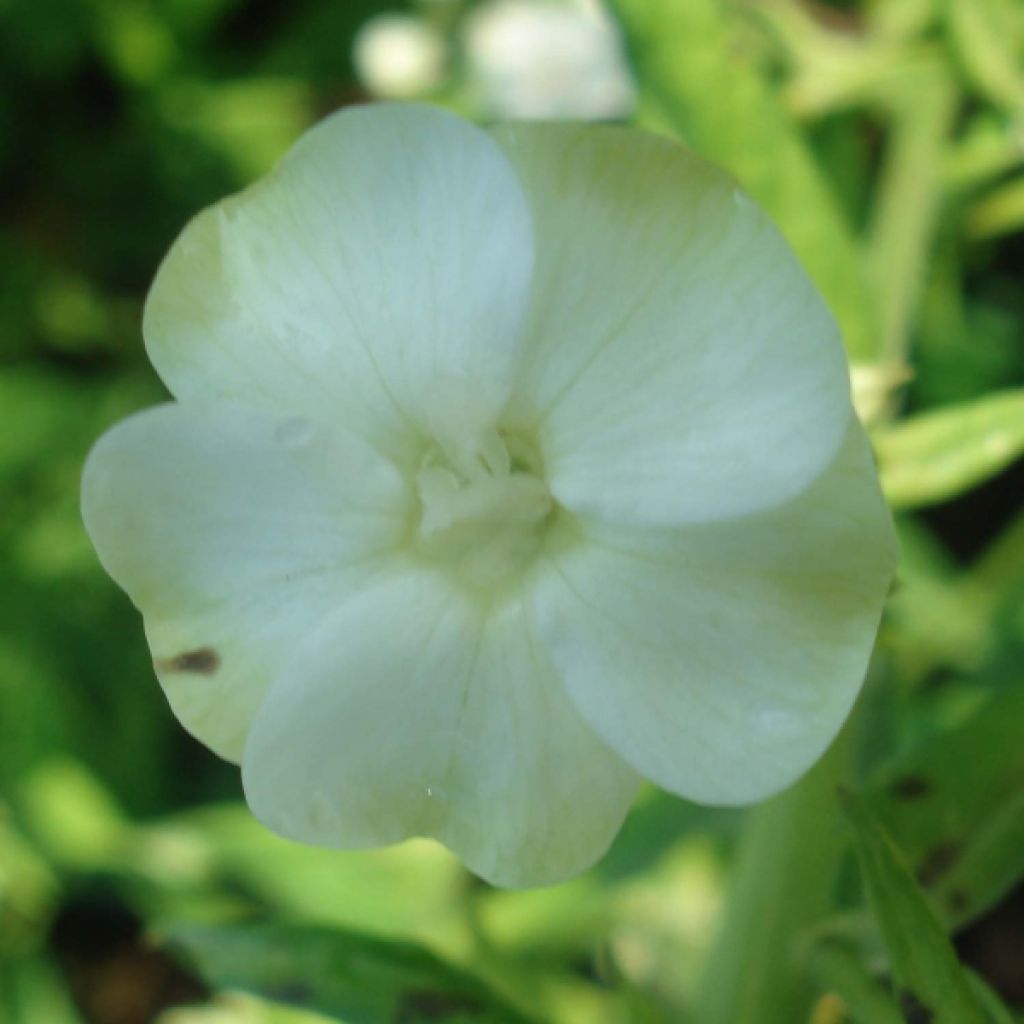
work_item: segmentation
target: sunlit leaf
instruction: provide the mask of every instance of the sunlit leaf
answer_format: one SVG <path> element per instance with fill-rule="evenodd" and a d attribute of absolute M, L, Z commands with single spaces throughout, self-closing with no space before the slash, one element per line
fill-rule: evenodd
<path fill-rule="evenodd" d="M 110 795 L 82 765 L 68 758 L 55 758 L 40 766 L 23 784 L 18 802 L 23 809 L 28 831 L 50 859 L 62 865 L 82 869 L 97 869 L 109 864 L 124 835 L 126 824 Z"/>
<path fill-rule="evenodd" d="M 991 191 L 970 208 L 966 215 L 966 229 L 973 238 L 990 238 L 1014 233 L 1024 229 L 1024 177 L 1019 176 L 1013 180 Z"/>
<path fill-rule="evenodd" d="M 948 30 L 957 54 L 975 89 L 991 101 L 1017 114 L 1024 114 L 1024 73 L 1019 56 L 1015 51 L 1014 26 L 1004 7 L 992 0 L 962 0 L 943 5 L 947 20 Z"/>
<path fill-rule="evenodd" d="M 959 189 L 971 189 L 996 180 L 1021 165 L 1024 160 L 1019 137 L 1019 126 L 996 114 L 990 109 L 983 109 L 970 118 L 959 137 L 947 150 L 945 172 L 948 184 Z"/>
<path fill-rule="evenodd" d="M 951 498 L 1004 469 L 1024 452 L 1024 388 L 990 395 L 972 402 L 917 415 L 896 425 L 876 430 L 873 437 L 879 461 L 883 488 L 890 503 L 902 507 L 925 505 Z"/>
<path fill-rule="evenodd" d="M 737 56 L 730 37 L 730 26 L 722 4 L 714 0 L 614 0 L 612 7 L 620 21 L 633 58 L 643 94 L 670 127 L 699 152 L 730 170 L 750 193 L 765 206 L 779 224 L 838 317 L 851 359 L 868 362 L 877 354 L 878 340 L 857 247 L 826 181 L 794 122 L 757 69 Z"/>
<path fill-rule="evenodd" d="M 942 61 L 932 54 L 909 64 L 892 77 L 883 94 L 890 123 L 883 168 L 872 213 L 869 250 L 871 277 L 879 305 L 880 342 L 884 359 L 896 362 L 905 356 L 919 296 L 922 289 L 942 194 L 942 161 L 957 105 L 957 94 L 951 74 Z"/>
<path fill-rule="evenodd" d="M 242 993 L 232 992 L 223 995 L 206 1004 L 177 1007 L 167 1010 L 158 1017 L 154 1024 L 330 1024 L 337 1021 L 337 1017 L 330 1017 L 307 1010 L 302 1010 Z"/>
<path fill-rule="evenodd" d="M 884 2 L 866 4 L 866 14 L 872 33 L 887 39 L 903 42 L 920 36 L 929 30 L 936 19 L 941 0 L 884 0 Z"/>
<path fill-rule="evenodd" d="M 464 1024 L 527 1024 L 530 1019 L 474 977 L 442 961 L 423 947 L 372 938 L 352 932 L 306 926 L 256 924 L 233 926 L 179 926 L 168 931 L 167 938 L 173 948 L 183 951 L 206 981 L 217 988 L 239 989 L 287 1004 L 337 1016 L 350 1024 L 378 1024 L 382 1021 L 445 1022 Z"/>
<path fill-rule="evenodd" d="M 161 91 L 160 108 L 168 123 L 203 142 L 213 150 L 221 152 L 236 169 L 239 183 L 247 182 L 267 172 L 312 119 L 310 94 L 307 85 L 300 81 L 283 76 L 245 79 L 235 82 L 212 85 L 204 81 L 188 80 L 172 80 Z"/>
<path fill-rule="evenodd" d="M 221 875 L 288 918 L 405 938 L 429 938 L 434 949 L 453 950 L 466 941 L 463 903 L 468 877 L 455 858 L 438 844 L 427 840 L 412 841 L 372 853 L 315 848 L 285 841 L 262 826 L 242 803 L 203 807 L 169 821 L 162 832 L 177 832 L 199 845 Z M 151 833 L 157 841 L 162 833 L 158 825 Z"/>

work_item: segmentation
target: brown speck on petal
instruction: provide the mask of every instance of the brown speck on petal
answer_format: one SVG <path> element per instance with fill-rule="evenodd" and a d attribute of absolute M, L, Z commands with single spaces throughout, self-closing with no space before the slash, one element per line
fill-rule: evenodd
<path fill-rule="evenodd" d="M 164 658 L 156 659 L 154 664 L 157 671 L 167 673 L 187 673 L 205 675 L 213 675 L 220 666 L 220 656 L 214 648 L 206 647 L 184 652 L 172 658 Z"/>

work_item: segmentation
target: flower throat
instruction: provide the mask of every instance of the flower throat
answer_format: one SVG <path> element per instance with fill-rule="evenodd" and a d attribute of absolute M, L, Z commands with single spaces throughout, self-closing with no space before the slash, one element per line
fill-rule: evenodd
<path fill-rule="evenodd" d="M 543 476 L 543 467 L 537 450 L 522 436 L 498 429 L 481 434 L 471 443 L 435 443 L 425 451 L 415 478 L 420 509 L 416 531 L 418 549 L 432 559 L 443 563 L 465 583 L 476 589 L 495 589 L 515 578 L 534 559 L 555 506 Z"/>

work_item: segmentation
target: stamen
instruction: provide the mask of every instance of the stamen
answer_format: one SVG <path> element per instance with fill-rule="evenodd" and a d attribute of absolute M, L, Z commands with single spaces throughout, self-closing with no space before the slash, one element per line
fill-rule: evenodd
<path fill-rule="evenodd" d="M 418 532 L 420 549 L 433 559 L 445 563 L 460 576 L 477 584 L 498 582 L 523 569 L 539 548 L 546 522 L 555 506 L 540 472 L 541 460 L 531 445 L 524 439 L 492 430 L 470 443 L 437 445 L 426 451 L 415 479 L 421 508 Z"/>

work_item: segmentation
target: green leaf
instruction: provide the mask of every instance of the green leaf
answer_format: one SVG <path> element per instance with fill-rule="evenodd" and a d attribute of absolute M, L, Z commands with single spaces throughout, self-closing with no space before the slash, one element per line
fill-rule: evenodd
<path fill-rule="evenodd" d="M 988 109 L 983 109 L 972 116 L 947 151 L 945 159 L 945 176 L 949 187 L 964 192 L 974 191 L 1006 176 L 1021 165 L 1020 143 L 1013 124 Z"/>
<path fill-rule="evenodd" d="M 1024 228 L 1024 176 L 1019 176 L 1011 181 L 991 191 L 971 207 L 966 215 L 965 227 L 970 236 L 977 239 L 991 238 L 1015 233 Z"/>
<path fill-rule="evenodd" d="M 955 52 L 975 89 L 983 96 L 1012 114 L 1024 114 L 1024 72 L 1013 45 L 1020 38 L 1005 8 L 989 0 L 952 0 L 944 5 L 948 32 Z"/>
<path fill-rule="evenodd" d="M 50 861 L 62 867 L 86 871 L 99 869 L 112 863 L 126 834 L 127 824 L 111 795 L 84 765 L 68 757 L 55 757 L 44 762 L 23 782 L 17 795 L 17 805 L 22 809 L 28 832 Z"/>
<path fill-rule="evenodd" d="M 889 501 L 897 507 L 914 507 L 943 501 L 965 491 L 1005 468 L 1024 452 L 1024 389 L 1014 389 L 990 395 L 972 402 L 917 415 L 893 426 L 876 430 L 873 437 L 879 461 L 883 489 Z"/>
<path fill-rule="evenodd" d="M 41 854 L 18 828 L 6 805 L 0 800 L 0 964 L 7 962 L 23 949 L 30 949 L 40 941 L 47 928 L 58 890 L 58 881 L 53 870 Z"/>
<path fill-rule="evenodd" d="M 198 1005 L 177 1006 L 160 1014 L 153 1024 L 336 1024 L 337 1018 L 325 1016 L 308 1010 L 300 1010 L 278 1003 L 239 992 L 224 993 L 212 1001 Z"/>
<path fill-rule="evenodd" d="M 901 555 L 898 583 L 891 596 L 888 608 L 888 618 L 892 625 L 891 648 L 898 659 L 900 677 L 910 686 L 920 683 L 939 666 L 973 673 L 982 664 L 993 644 L 992 601 L 983 599 L 983 588 L 964 584 L 961 569 L 941 542 L 916 517 L 902 515 L 897 518 Z"/>
<path fill-rule="evenodd" d="M 299 81 L 284 77 L 252 77 L 229 83 L 211 84 L 201 81 L 183 79 L 168 83 L 160 92 L 161 112 L 168 123 L 223 156 L 234 166 L 238 180 L 244 182 L 267 173 L 301 131 L 309 126 L 309 110 L 311 103 L 307 86 Z"/>
<path fill-rule="evenodd" d="M 464 912 L 465 874 L 458 861 L 438 844 L 427 840 L 412 840 L 368 855 L 363 851 L 330 850 L 288 842 L 263 827 L 244 804 L 203 805 L 153 827 L 150 835 L 158 846 L 166 830 L 170 836 L 180 835 L 218 866 L 218 872 L 232 888 L 251 894 L 275 915 L 343 929 L 425 941 L 440 952 L 464 948 L 468 939 Z"/>
<path fill-rule="evenodd" d="M 935 19 L 939 0 L 887 0 L 883 2 L 865 3 L 863 14 L 867 24 L 869 34 L 887 40 L 903 43 L 920 36 L 929 31 Z"/>
<path fill-rule="evenodd" d="M 883 95 L 891 119 L 885 159 L 870 228 L 870 265 L 873 287 L 880 306 L 879 325 L 883 360 L 896 363 L 906 355 L 913 321 L 923 284 L 942 195 L 944 156 L 958 98 L 951 74 L 942 60 L 929 54 L 903 68 L 887 83 Z"/>
<path fill-rule="evenodd" d="M 772 215 L 804 263 L 839 320 L 849 355 L 856 361 L 870 361 L 878 355 L 878 339 L 859 252 L 851 232 L 803 136 L 773 90 L 752 65 L 738 60 L 723 5 L 717 0 L 616 0 L 610 5 L 622 28 L 641 87 L 641 105 L 703 155 L 727 168 Z"/>
<path fill-rule="evenodd" d="M 812 974 L 817 977 L 825 990 L 833 992 L 840 997 L 848 1014 L 856 1024 L 906 1024 L 901 1011 L 886 988 L 870 974 L 860 959 L 839 940 L 831 937 L 817 941 L 809 953 L 808 962 Z"/>
<path fill-rule="evenodd" d="M 969 576 L 969 586 L 980 594 L 986 595 L 989 601 L 997 604 L 1001 601 L 1011 600 L 1024 589 L 1024 510 L 1022 510 L 1010 524 L 992 541 L 979 558 L 973 563 Z"/>
<path fill-rule="evenodd" d="M 933 892 L 938 906 L 949 919 L 960 923 L 980 914 L 1002 896 L 1024 870 L 1024 749 L 1018 740 L 1024 727 L 1024 686 L 1017 686 L 991 698 L 959 727 L 941 733 L 893 761 L 865 793 L 869 804 L 906 854 L 919 881 Z"/>
<path fill-rule="evenodd" d="M 170 946 L 183 952 L 201 976 L 215 988 L 238 989 L 279 1002 L 335 1016 L 350 1024 L 378 1024 L 382 1021 L 441 1022 L 464 1024 L 529 1024 L 529 1020 L 479 980 L 414 944 L 373 938 L 353 932 L 311 926 L 256 924 L 232 926 L 176 926 L 165 933 Z"/>
<path fill-rule="evenodd" d="M 841 801 L 855 832 L 855 844 L 868 897 L 886 943 L 901 1005 L 906 1013 L 912 1008 L 933 1024 L 987 1024 L 987 1018 L 940 922 L 916 883 L 901 853 L 872 815 L 864 800 L 844 790 Z"/>
<path fill-rule="evenodd" d="M 968 975 L 970 983 L 986 1013 L 991 1024 L 1020 1024 L 1011 1012 L 1005 1005 L 1000 997 L 994 990 L 982 977 L 972 970 L 968 969 Z"/>
<path fill-rule="evenodd" d="M 49 959 L 38 955 L 27 957 L 0 957 L 0 1020 L 14 1024 L 21 1022 L 44 1022 L 48 1024 L 82 1024 L 82 1019 L 72 1003 L 63 978 Z"/>
<path fill-rule="evenodd" d="M 1024 790 L 1009 797 L 967 842 L 938 881 L 935 890 L 936 899 L 954 921 L 961 922 L 975 917 L 999 901 L 1024 875 Z"/>

